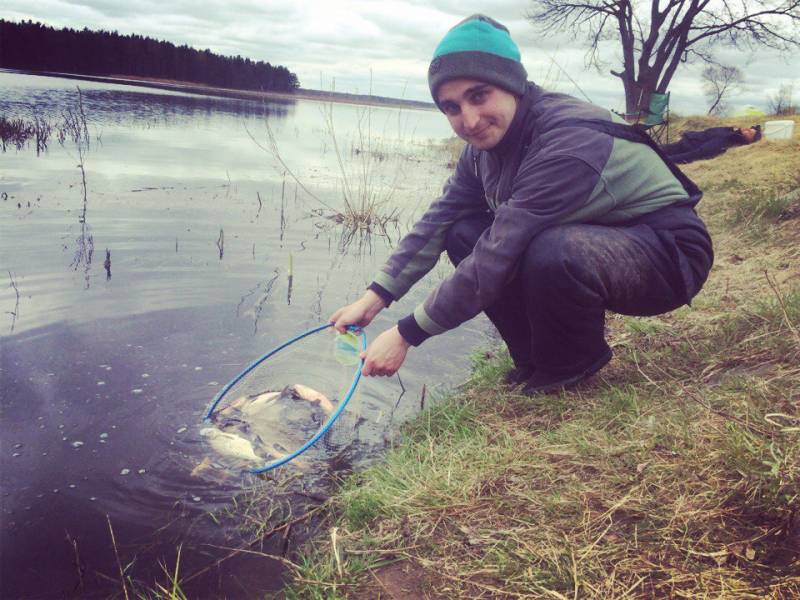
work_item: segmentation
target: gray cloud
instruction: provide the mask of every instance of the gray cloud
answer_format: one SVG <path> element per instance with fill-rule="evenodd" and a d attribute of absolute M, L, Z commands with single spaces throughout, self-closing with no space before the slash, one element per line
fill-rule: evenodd
<path fill-rule="evenodd" d="M 330 87 L 335 79 L 337 90 L 366 92 L 370 87 L 377 94 L 428 100 L 426 73 L 432 51 L 446 31 L 467 15 L 485 11 L 508 27 L 521 49 L 524 62 L 532 79 L 563 92 L 590 99 L 609 108 L 623 108 L 621 82 L 608 73 L 618 53 L 616 44 L 608 42 L 603 54 L 608 64 L 600 71 L 584 69 L 585 46 L 583 40 L 566 33 L 544 38 L 525 17 L 533 5 L 527 0 L 499 0 L 488 5 L 484 0 L 314 0 L 280 4 L 272 0 L 213 0 L 201 3 L 188 0 L 145 0 L 130 4 L 115 0 L 4 0 L 3 18 L 39 20 L 53 26 L 115 30 L 126 34 L 135 33 L 230 55 L 240 55 L 285 66 L 297 73 L 304 87 Z M 745 72 L 746 84 L 731 104 L 766 104 L 766 96 L 799 72 L 797 56 L 786 58 L 763 52 L 750 54 L 719 47 L 716 54 L 721 62 L 738 66 Z M 700 65 L 684 65 L 671 84 L 673 108 L 686 114 L 704 112 Z"/>

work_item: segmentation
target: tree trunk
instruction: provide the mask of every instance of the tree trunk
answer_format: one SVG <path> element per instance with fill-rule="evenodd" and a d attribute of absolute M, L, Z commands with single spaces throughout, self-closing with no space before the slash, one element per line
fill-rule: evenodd
<path fill-rule="evenodd" d="M 656 91 L 657 77 L 652 74 L 648 76 L 640 76 L 634 81 L 624 81 L 626 104 L 626 114 L 631 115 L 635 118 L 639 115 L 645 115 L 649 107 L 651 94 Z"/>
<path fill-rule="evenodd" d="M 640 79 L 634 82 L 624 82 L 626 106 L 626 114 L 638 120 L 640 114 L 646 114 L 650 101 L 650 97 L 654 90 L 655 86 L 655 82 L 649 81 L 644 81 Z"/>

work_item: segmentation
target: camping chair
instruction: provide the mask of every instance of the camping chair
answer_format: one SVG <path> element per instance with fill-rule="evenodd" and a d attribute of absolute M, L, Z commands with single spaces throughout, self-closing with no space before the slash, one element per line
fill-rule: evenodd
<path fill-rule="evenodd" d="M 617 113 L 635 126 L 645 131 L 658 143 L 669 143 L 669 104 L 670 92 L 664 94 L 653 92 L 650 97 L 648 108 L 640 110 L 634 113 L 622 114 L 624 113 Z"/>
<path fill-rule="evenodd" d="M 651 94 L 649 103 L 646 113 L 644 120 L 640 122 L 640 127 L 644 128 L 651 136 L 656 141 L 660 143 L 669 143 L 669 103 L 670 93 L 662 94 L 655 92 Z M 662 135 L 665 135 L 665 141 L 661 140 Z"/>

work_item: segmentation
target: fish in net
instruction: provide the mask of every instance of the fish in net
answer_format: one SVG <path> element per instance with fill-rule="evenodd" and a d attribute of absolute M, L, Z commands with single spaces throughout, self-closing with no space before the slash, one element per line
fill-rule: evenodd
<path fill-rule="evenodd" d="M 298 344 L 249 373 L 226 392 L 226 398 L 234 398 L 208 414 L 210 423 L 199 432 L 224 468 L 243 467 L 251 469 L 289 456 L 319 432 L 335 412 L 352 376 L 352 366 L 360 364 L 358 337 L 352 334 L 336 335 L 332 351 L 322 356 L 313 344 Z M 314 460 L 324 460 L 334 453 L 340 453 L 357 441 L 359 429 L 363 421 L 356 402 L 348 406 L 325 432 L 319 441 L 306 452 L 298 465 L 305 465 Z M 315 381 L 314 388 L 297 380 Z"/>

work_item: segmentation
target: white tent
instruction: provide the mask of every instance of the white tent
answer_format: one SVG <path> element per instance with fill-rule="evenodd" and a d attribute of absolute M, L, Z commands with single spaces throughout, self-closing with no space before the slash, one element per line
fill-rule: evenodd
<path fill-rule="evenodd" d="M 737 117 L 758 117 L 765 116 L 765 113 L 760 109 L 753 105 L 744 105 L 737 108 L 733 115 Z"/>

